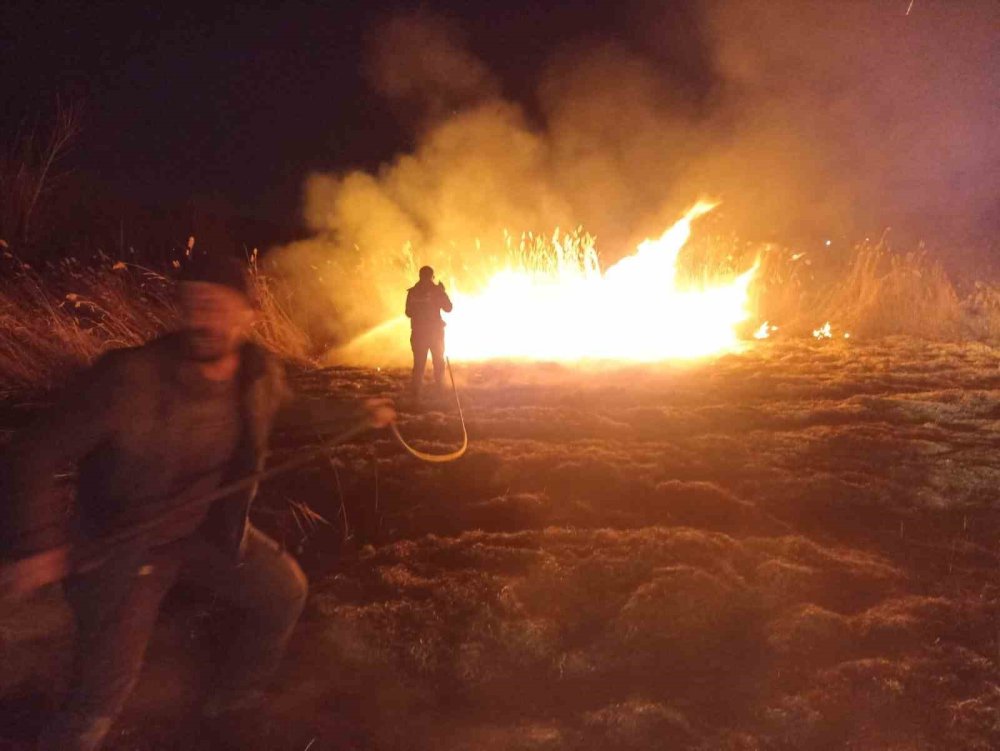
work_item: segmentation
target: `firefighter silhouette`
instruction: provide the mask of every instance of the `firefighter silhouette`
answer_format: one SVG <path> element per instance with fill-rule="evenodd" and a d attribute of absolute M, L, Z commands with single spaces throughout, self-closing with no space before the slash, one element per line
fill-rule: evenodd
<path fill-rule="evenodd" d="M 434 270 L 427 265 L 419 269 L 419 281 L 408 290 L 405 311 L 411 322 L 411 346 L 413 354 L 413 366 L 411 388 L 414 396 L 419 396 L 424 375 L 428 352 L 432 358 L 435 383 L 440 388 L 443 384 L 445 366 L 444 323 L 440 311 L 451 312 L 453 306 L 443 284 L 435 282 Z"/>

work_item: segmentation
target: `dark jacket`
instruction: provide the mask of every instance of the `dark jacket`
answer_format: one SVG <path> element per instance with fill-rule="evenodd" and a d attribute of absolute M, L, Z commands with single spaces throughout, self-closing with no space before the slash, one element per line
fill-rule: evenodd
<path fill-rule="evenodd" d="M 66 499 L 54 477 L 59 470 L 74 464 L 78 472 L 76 514 L 78 533 L 95 540 L 137 524 L 155 521 L 156 532 L 144 542 L 153 547 L 197 534 L 236 556 L 242 552 L 249 509 L 256 487 L 202 508 L 189 505 L 180 511 L 177 500 L 195 499 L 226 482 L 249 474 L 262 467 L 267 439 L 277 410 L 287 395 L 281 363 L 253 343 L 244 345 L 234 398 L 238 401 L 235 449 L 215 471 L 181 484 L 158 481 L 155 462 L 164 461 L 163 425 L 171 413 L 163 406 L 177 400 L 180 338 L 171 334 L 139 347 L 108 352 L 29 427 L 17 435 L 5 454 L 1 473 L 0 557 L 17 557 L 45 550 L 70 541 Z"/>
<path fill-rule="evenodd" d="M 430 281 L 420 281 L 408 290 L 405 313 L 411 320 L 411 327 L 414 331 L 442 329 L 445 325 L 439 312 L 452 312 L 452 303 L 442 284 L 436 284 Z"/>

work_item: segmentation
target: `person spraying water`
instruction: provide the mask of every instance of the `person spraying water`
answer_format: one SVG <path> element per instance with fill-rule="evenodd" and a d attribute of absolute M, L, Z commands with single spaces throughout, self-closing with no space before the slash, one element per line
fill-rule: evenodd
<path fill-rule="evenodd" d="M 452 303 L 442 283 L 436 282 L 433 268 L 424 265 L 419 271 L 419 281 L 407 291 L 405 313 L 411 322 L 411 347 L 414 357 L 411 385 L 412 397 L 419 399 L 425 371 L 428 351 L 432 358 L 435 384 L 439 392 L 443 387 L 446 367 L 445 354 L 444 321 L 441 316 L 441 311 L 451 312 L 453 308 Z"/>

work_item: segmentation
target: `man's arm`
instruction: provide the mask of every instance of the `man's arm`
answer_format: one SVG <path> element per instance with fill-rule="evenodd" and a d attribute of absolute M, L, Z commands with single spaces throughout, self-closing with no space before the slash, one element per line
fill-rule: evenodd
<path fill-rule="evenodd" d="M 405 315 L 409 318 L 413 318 L 412 299 L 412 290 L 408 290 L 406 300 L 405 311 Z"/>
<path fill-rule="evenodd" d="M 440 295 L 440 308 L 445 312 L 450 313 L 453 308 L 450 298 L 446 292 L 443 283 L 438 283 L 437 288 Z"/>
<path fill-rule="evenodd" d="M 45 551 L 63 542 L 65 512 L 58 508 L 59 490 L 55 475 L 60 470 L 77 461 L 110 435 L 114 424 L 114 415 L 125 395 L 120 387 L 119 354 L 110 354 L 103 357 L 60 394 L 56 402 L 42 413 L 27 427 L 15 435 L 0 464 L 0 511 L 3 521 L 0 531 L 0 558 L 20 558 Z"/>

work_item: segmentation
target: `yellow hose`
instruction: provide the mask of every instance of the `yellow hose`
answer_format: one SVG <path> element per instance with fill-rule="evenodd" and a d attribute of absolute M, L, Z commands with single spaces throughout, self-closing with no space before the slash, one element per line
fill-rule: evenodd
<path fill-rule="evenodd" d="M 461 447 L 452 452 L 444 454 L 432 454 L 420 451 L 407 443 L 400 433 L 396 424 L 391 422 L 390 427 L 397 440 L 406 451 L 419 460 L 431 463 L 445 463 L 457 460 L 465 454 L 468 447 L 468 435 L 463 412 L 449 359 L 446 358 L 447 369 L 460 419 L 463 435 Z"/>

